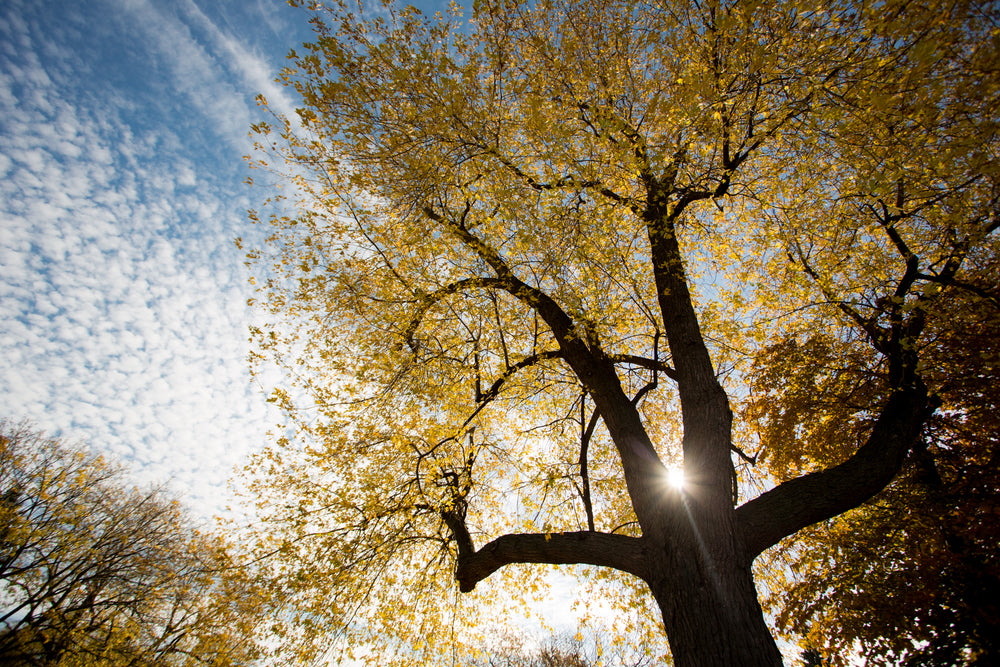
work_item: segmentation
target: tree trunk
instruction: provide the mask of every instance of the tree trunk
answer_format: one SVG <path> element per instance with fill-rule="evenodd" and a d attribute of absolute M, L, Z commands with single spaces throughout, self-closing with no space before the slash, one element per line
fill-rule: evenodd
<path fill-rule="evenodd" d="M 678 667 L 773 667 L 782 665 L 782 657 L 764 620 L 750 566 L 743 555 L 743 549 L 732 539 L 732 533 L 723 529 L 732 517 L 716 517 L 714 521 L 706 520 L 703 512 L 698 512 L 692 499 L 679 494 L 682 515 L 664 549 L 656 551 L 659 555 L 647 582 L 660 608 L 674 661 Z"/>

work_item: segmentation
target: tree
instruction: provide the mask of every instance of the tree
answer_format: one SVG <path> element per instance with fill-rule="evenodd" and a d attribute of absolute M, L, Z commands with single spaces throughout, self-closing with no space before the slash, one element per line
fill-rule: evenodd
<path fill-rule="evenodd" d="M 1000 566 L 994 538 L 1000 531 L 998 504 L 1000 423 L 997 418 L 1000 401 L 1000 310 L 997 306 L 996 262 L 990 274 L 971 275 L 972 287 L 982 298 L 958 298 L 928 323 L 929 335 L 921 355 L 943 405 L 927 422 L 900 476 L 870 504 L 801 532 L 772 555 L 777 562 L 787 561 L 791 567 L 773 569 L 787 576 L 775 583 L 771 601 L 781 628 L 808 636 L 812 645 L 824 645 L 834 664 L 846 664 L 857 649 L 873 664 L 941 665 L 996 664 L 1000 659 Z M 755 412 L 770 412 L 761 427 L 799 430 L 802 435 L 797 455 L 813 466 L 828 461 L 829 453 L 820 446 L 827 439 L 809 431 L 817 416 L 841 423 L 854 397 L 872 392 L 864 386 L 878 379 L 851 373 L 845 358 L 831 353 L 829 344 L 816 340 L 794 350 L 776 348 L 761 357 L 752 407 Z M 774 395 L 808 386 L 812 397 Z"/>
<path fill-rule="evenodd" d="M 610 645 L 603 632 L 587 632 L 581 631 L 574 636 L 566 635 L 552 635 L 540 643 L 531 642 L 522 634 L 507 634 L 491 637 L 479 653 L 469 664 L 476 667 L 646 667 L 655 663 L 653 659 L 638 655 L 629 647 L 622 645 Z M 537 643 L 531 648 L 530 643 Z"/>
<path fill-rule="evenodd" d="M 531 650 L 508 639 L 503 646 L 496 645 L 489 648 L 487 656 L 478 663 L 484 667 L 588 667 L 599 664 L 606 664 L 589 655 L 582 642 L 574 638 L 562 637 L 551 637 L 537 649 Z"/>
<path fill-rule="evenodd" d="M 519 564 L 588 565 L 657 608 L 677 665 L 775 665 L 782 660 L 761 612 L 751 568 L 756 557 L 788 536 L 866 502 L 894 479 L 941 399 L 921 364 L 928 317 L 970 290 L 964 271 L 997 245 L 997 7 L 977 2 L 881 3 L 644 2 L 627 0 L 510 2 L 482 0 L 465 19 L 390 7 L 371 18 L 344 3 L 314 9 L 315 40 L 291 56 L 282 78 L 302 100 L 295 117 L 257 124 L 262 167 L 272 166 L 288 178 L 291 195 L 278 194 L 270 245 L 250 252 L 272 322 L 256 330 L 256 361 L 286 368 L 288 383 L 272 395 L 288 414 L 286 433 L 255 467 L 277 563 L 274 581 L 303 606 L 286 630 L 304 653 L 325 629 L 383 663 L 433 660 L 472 631 L 483 597 L 454 598 L 516 571 L 521 592 L 532 579 Z M 757 435 L 734 418 L 746 396 L 745 370 L 760 348 L 820 333 L 846 346 L 861 371 L 882 379 L 826 431 L 837 454 L 826 467 L 783 471 L 780 483 L 747 501 L 751 445 L 780 456 L 794 442 Z M 667 466 L 683 464 L 684 490 L 666 485 Z"/>
<path fill-rule="evenodd" d="M 123 471 L 82 448 L 64 445 L 25 426 L 2 422 L 0 428 L 0 659 L 4 664 L 77 667 L 92 665 L 243 665 L 258 653 L 252 639 L 256 615 L 263 608 L 241 570 L 233 569 L 222 540 L 195 531 L 177 503 L 156 490 L 143 491 L 126 484 Z"/>

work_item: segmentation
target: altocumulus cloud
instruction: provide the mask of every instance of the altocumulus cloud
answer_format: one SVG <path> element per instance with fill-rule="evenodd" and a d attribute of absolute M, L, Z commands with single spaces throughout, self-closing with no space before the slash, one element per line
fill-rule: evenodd
<path fill-rule="evenodd" d="M 132 465 L 140 482 L 168 482 L 193 506 L 208 516 L 228 501 L 224 483 L 249 450 L 264 444 L 268 426 L 276 422 L 247 373 L 248 286 L 241 253 L 231 244 L 234 236 L 249 236 L 240 152 L 247 152 L 246 126 L 254 116 L 253 94 L 271 85 L 268 59 L 221 28 L 194 3 L 101 2 L 52 8 L 40 3 L 11 0 L 0 11 L 0 342 L 0 417 L 32 419 L 47 431 L 86 441 Z M 265 3 L 260 17 L 275 33 L 281 16 Z"/>

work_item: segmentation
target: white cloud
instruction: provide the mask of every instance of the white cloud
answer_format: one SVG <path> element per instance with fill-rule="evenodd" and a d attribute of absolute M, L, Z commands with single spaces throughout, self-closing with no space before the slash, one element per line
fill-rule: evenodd
<path fill-rule="evenodd" d="M 278 67 L 247 45 L 249 35 L 234 36 L 221 29 L 191 0 L 179 0 L 177 11 L 171 6 L 144 0 L 109 0 L 129 18 L 132 26 L 143 33 L 155 54 L 170 70 L 172 87 L 188 99 L 194 109 L 213 123 L 216 131 L 242 153 L 251 148 L 247 136 L 251 120 L 256 114 L 253 96 L 263 92 L 276 110 L 294 119 L 294 105 L 281 86 L 274 83 Z"/>
<path fill-rule="evenodd" d="M 228 500 L 224 483 L 249 450 L 264 444 L 266 428 L 276 420 L 250 382 L 246 365 L 247 287 L 240 255 L 229 239 L 246 232 L 238 163 L 219 163 L 220 155 L 236 158 L 234 151 L 196 145 L 169 125 L 135 124 L 135 106 L 121 91 L 99 80 L 82 80 L 72 58 L 54 57 L 70 46 L 51 43 L 25 7 L 14 2 L 0 22 L 0 42 L 20 44 L 19 50 L 0 49 L 0 252 L 0 298 L 6 311 L 0 327 L 5 352 L 0 358 L 0 397 L 5 417 L 34 419 L 41 427 L 90 444 L 128 461 L 140 482 L 168 482 L 205 516 L 219 510 Z M 244 94 L 176 19 L 142 1 L 133 10 L 152 20 L 142 38 L 158 33 L 156 49 L 177 48 L 170 75 L 231 146 L 244 136 L 250 112 Z"/>

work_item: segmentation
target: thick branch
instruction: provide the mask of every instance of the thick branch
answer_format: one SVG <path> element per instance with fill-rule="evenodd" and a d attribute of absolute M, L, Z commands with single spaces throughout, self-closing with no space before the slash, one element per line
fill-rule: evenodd
<path fill-rule="evenodd" d="M 577 361 L 582 361 L 579 353 L 587 348 L 576 333 L 573 321 L 552 298 L 542 291 L 523 282 L 515 275 L 498 251 L 471 232 L 464 224 L 464 215 L 458 220 L 449 219 L 437 213 L 429 207 L 425 207 L 424 212 L 429 218 L 448 227 L 450 231 L 456 235 L 461 242 L 474 252 L 494 270 L 498 279 L 490 279 L 495 286 L 504 290 L 536 312 L 547 324 L 562 348 L 569 348 L 574 352 Z"/>
<path fill-rule="evenodd" d="M 529 356 L 508 367 L 504 373 L 484 392 L 480 400 L 484 403 L 496 397 L 505 381 L 514 375 L 518 371 L 530 367 L 543 361 L 562 358 L 563 354 L 559 351 L 552 350 L 550 351 L 543 351 Z"/>
<path fill-rule="evenodd" d="M 642 538 L 583 531 L 577 532 L 542 534 L 509 534 L 496 538 L 477 551 L 470 551 L 472 540 L 466 541 L 464 550 L 460 541 L 456 576 L 461 591 L 466 592 L 473 590 L 475 585 L 505 565 L 519 563 L 554 564 L 583 564 L 611 567 L 643 578 L 646 572 L 646 561 Z"/>
<path fill-rule="evenodd" d="M 862 504 L 884 488 L 899 471 L 907 454 L 918 438 L 922 425 L 932 410 L 926 387 L 919 385 L 896 390 L 889 398 L 865 443 L 847 460 L 835 467 L 790 480 L 736 509 L 737 525 L 748 562 L 785 537 L 807 526 L 830 518 Z"/>
<path fill-rule="evenodd" d="M 609 382 L 624 396 L 612 365 L 604 363 L 604 355 L 598 350 L 592 351 L 580 335 L 577 325 L 555 300 L 542 290 L 527 284 L 517 277 L 497 250 L 474 234 L 465 226 L 465 216 L 469 210 L 468 204 L 465 211 L 457 220 L 440 215 L 428 206 L 423 211 L 430 219 L 445 225 L 458 239 L 491 267 L 497 275 L 497 279 L 489 279 L 493 285 L 503 290 L 533 310 L 545 323 L 554 335 L 563 357 L 591 393 L 596 396 L 608 393 Z"/>
<path fill-rule="evenodd" d="M 677 383 L 682 412 L 684 433 L 682 444 L 686 474 L 697 481 L 702 499 L 712 504 L 732 506 L 731 483 L 733 466 L 730 455 L 731 414 L 727 396 L 718 381 L 696 314 L 674 225 L 683 208 L 689 204 L 688 195 L 682 195 L 672 208 L 668 200 L 671 194 L 654 185 L 649 192 L 650 206 L 645 215 L 658 301 L 673 367 L 673 377 Z"/>
<path fill-rule="evenodd" d="M 439 214 L 429 207 L 424 207 L 424 213 L 431 219 L 446 226 L 464 245 L 474 252 L 495 271 L 501 288 L 534 311 L 546 324 L 555 338 L 562 356 L 594 400 L 620 455 L 630 496 L 639 519 L 646 529 L 657 517 L 651 501 L 657 493 L 662 465 L 635 407 L 625 394 L 613 364 L 603 353 L 593 335 L 585 341 L 574 321 L 551 296 L 519 279 L 496 249 L 474 234 L 465 224 L 465 217 L 469 210 L 469 205 L 457 219 Z"/>
<path fill-rule="evenodd" d="M 854 308 L 840 299 L 823 285 L 819 275 L 810 264 L 804 252 L 796 239 L 794 245 L 798 256 L 798 260 L 806 274 L 815 282 L 829 302 L 834 304 L 860 328 L 864 331 L 875 349 L 885 354 L 890 354 L 886 344 L 890 335 L 871 318 L 865 318 Z M 789 258 L 793 263 L 795 260 L 789 251 Z"/>
<path fill-rule="evenodd" d="M 922 280 L 956 288 L 970 293 L 992 303 L 995 306 L 1000 307 L 1000 290 L 995 289 L 990 290 L 968 282 L 947 277 L 932 274 L 922 273 L 918 276 Z"/>
<path fill-rule="evenodd" d="M 595 192 L 618 204 L 624 204 L 631 205 L 631 200 L 627 197 L 619 194 L 598 180 L 578 180 L 572 176 L 567 175 L 552 181 L 540 181 L 526 172 L 508 159 L 503 156 L 495 149 L 488 149 L 489 153 L 495 157 L 508 169 L 514 174 L 526 182 L 528 186 L 537 191 L 557 190 L 565 188 L 570 189 L 582 189 Z"/>

